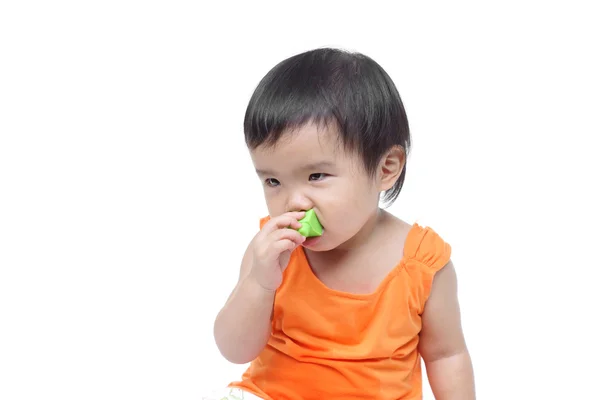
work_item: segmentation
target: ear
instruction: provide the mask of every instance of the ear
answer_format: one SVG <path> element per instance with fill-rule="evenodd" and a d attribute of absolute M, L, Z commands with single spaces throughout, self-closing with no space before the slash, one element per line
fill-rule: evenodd
<path fill-rule="evenodd" d="M 399 178 L 405 166 L 406 158 L 406 154 L 404 148 L 400 146 L 393 146 L 384 156 L 381 161 L 379 167 L 379 171 L 380 179 L 379 177 L 380 191 L 385 191 L 393 187 L 393 186 Z"/>

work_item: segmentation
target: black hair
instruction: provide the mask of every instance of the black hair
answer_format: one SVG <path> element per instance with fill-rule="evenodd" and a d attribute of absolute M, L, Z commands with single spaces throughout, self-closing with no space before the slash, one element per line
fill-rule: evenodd
<path fill-rule="evenodd" d="M 274 145 L 285 131 L 300 127 L 308 122 L 321 123 L 336 122 L 343 143 L 347 149 L 355 151 L 361 156 L 367 173 L 373 174 L 385 153 L 396 145 L 402 146 L 407 157 L 411 142 L 408 122 L 403 104 L 395 84 L 380 65 L 365 55 L 332 48 L 320 48 L 293 56 L 279 63 L 265 75 L 255 90 L 248 104 L 244 121 L 244 131 L 246 143 L 250 150 L 262 145 Z M 385 191 L 384 200 L 390 204 L 396 200 L 402 188 L 406 173 L 406 165 L 393 187 Z"/>

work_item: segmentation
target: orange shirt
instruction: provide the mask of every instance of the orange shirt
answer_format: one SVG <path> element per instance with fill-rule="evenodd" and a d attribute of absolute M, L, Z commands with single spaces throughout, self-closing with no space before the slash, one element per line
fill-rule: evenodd
<path fill-rule="evenodd" d="M 302 246 L 293 252 L 282 283 L 275 296 L 272 333 L 265 348 L 244 373 L 240 382 L 232 382 L 229 386 L 241 388 L 268 400 L 304 400 L 309 399 L 328 400 L 379 399 L 386 400 L 422 398 L 421 359 L 417 349 L 421 327 L 421 315 L 435 275 L 450 259 L 451 248 L 432 229 L 413 224 L 404 246 L 404 256 L 372 294 L 354 294 L 337 291 L 326 287 L 312 272 Z M 269 217 L 260 220 L 262 227 Z"/>

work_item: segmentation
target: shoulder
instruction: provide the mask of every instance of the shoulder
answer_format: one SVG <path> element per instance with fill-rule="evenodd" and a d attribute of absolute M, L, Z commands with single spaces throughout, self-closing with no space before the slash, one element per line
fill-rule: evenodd
<path fill-rule="evenodd" d="M 442 275 L 442 281 L 452 277 L 451 247 L 433 228 L 414 223 L 411 227 L 404 244 L 404 250 L 405 270 L 410 278 L 414 297 L 417 302 L 417 306 L 419 314 L 423 312 L 425 304 L 429 298 L 432 291 L 433 282 L 439 280 L 439 275 Z"/>
<path fill-rule="evenodd" d="M 423 266 L 431 272 L 437 272 L 449 263 L 452 250 L 451 245 L 447 242 L 432 228 L 428 226 L 422 226 L 414 222 L 406 238 L 404 248 L 404 255 L 407 260 L 415 261 Z"/>

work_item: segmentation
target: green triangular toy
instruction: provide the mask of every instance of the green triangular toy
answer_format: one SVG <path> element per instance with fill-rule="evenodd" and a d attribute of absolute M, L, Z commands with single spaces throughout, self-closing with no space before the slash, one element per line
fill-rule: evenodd
<path fill-rule="evenodd" d="M 301 234 L 306 237 L 318 236 L 322 235 L 323 229 L 313 209 L 309 209 L 311 210 L 306 211 L 304 218 L 298 221 L 303 225 L 298 231 Z"/>

